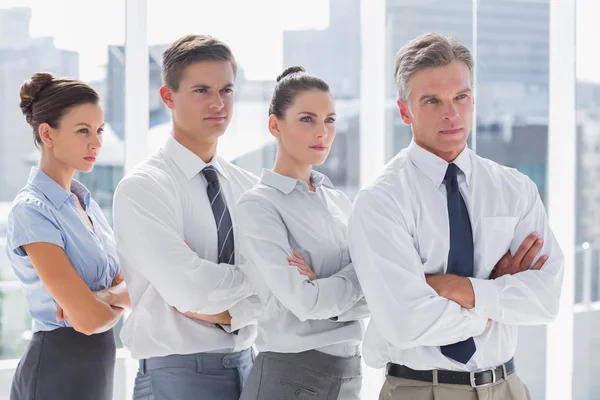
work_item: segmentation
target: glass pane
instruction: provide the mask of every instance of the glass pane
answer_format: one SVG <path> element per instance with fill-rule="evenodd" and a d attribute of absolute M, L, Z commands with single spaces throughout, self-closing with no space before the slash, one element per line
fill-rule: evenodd
<path fill-rule="evenodd" d="M 598 185 L 600 174 L 600 58 L 594 48 L 597 48 L 596 40 L 600 34 L 598 22 L 600 15 L 600 3 L 594 0 L 577 0 L 576 5 L 576 120 L 577 124 L 576 139 L 576 203 L 575 228 L 577 257 L 576 261 L 575 294 L 579 312 L 574 315 L 574 337 L 573 398 L 585 400 L 597 399 L 600 392 L 600 382 L 596 377 L 600 372 L 598 357 L 600 353 L 600 306 L 600 279 L 600 189 Z"/>
<path fill-rule="evenodd" d="M 477 154 L 505 166 L 515 168 L 527 175 L 536 183 L 543 201 L 546 196 L 546 168 L 548 148 L 549 36 L 549 2 L 534 0 L 479 0 L 477 4 L 476 111 L 476 124 L 475 145 Z M 545 394 L 546 331 L 544 326 L 521 327 L 516 359 L 520 376 L 527 385 L 535 399 L 543 399 Z"/>
<path fill-rule="evenodd" d="M 229 0 L 220 2 L 200 2 L 196 5 L 186 3 L 185 9 L 161 2 L 148 2 L 148 26 L 162 26 L 163 29 L 148 29 L 150 49 L 150 96 L 151 114 L 151 128 L 149 136 L 150 151 L 156 150 L 170 132 L 170 121 L 168 111 L 160 99 L 158 89 L 161 85 L 160 68 L 160 55 L 170 42 L 185 34 L 198 31 L 198 26 L 202 27 L 201 33 L 218 37 L 230 46 L 239 64 L 233 118 L 224 136 L 220 138 L 219 154 L 234 163 L 256 174 L 260 174 L 263 168 L 271 168 L 275 160 L 276 144 L 267 128 L 269 102 L 276 78 L 286 66 L 301 65 L 309 72 L 322 78 L 329 83 L 336 101 L 337 123 L 337 137 L 325 165 L 314 168 L 328 175 L 334 185 L 353 197 L 358 189 L 358 159 L 360 46 L 338 46 L 339 42 L 360 43 L 360 4 L 359 0 L 347 1 L 310 0 L 299 7 L 295 2 L 266 0 L 250 2 Z M 227 24 L 223 24 L 215 15 L 227 15 Z M 164 25 L 171 15 L 176 23 Z"/>
<path fill-rule="evenodd" d="M 409 145 L 412 138 L 412 133 L 409 127 L 401 120 L 396 102 L 397 97 L 396 86 L 394 82 L 394 62 L 397 51 L 409 41 L 426 32 L 435 32 L 456 37 L 473 51 L 473 0 L 428 0 L 424 1 L 408 0 L 387 0 L 386 21 L 387 36 L 386 75 L 388 82 L 386 86 L 386 121 L 387 145 L 386 158 L 389 160 L 403 148 Z"/>
<path fill-rule="evenodd" d="M 123 172 L 123 147 L 122 136 L 112 127 L 110 110 L 123 106 L 123 86 L 110 86 L 115 76 L 108 71 L 109 60 L 112 45 L 122 45 L 124 41 L 124 7 L 121 2 L 95 3 L 84 3 L 73 0 L 59 0 L 51 2 L 40 0 L 3 0 L 0 4 L 0 359 L 19 359 L 31 335 L 31 322 L 20 287 L 6 258 L 6 222 L 11 203 L 17 193 L 26 183 L 31 166 L 37 164 L 39 155 L 34 145 L 32 132 L 19 108 L 19 87 L 36 72 L 47 71 L 61 77 L 79 78 L 98 90 L 105 113 L 106 126 L 103 145 L 93 172 L 85 174 L 76 174 L 75 178 L 83 182 L 106 214 L 107 219 L 112 223 L 111 211 L 113 191 Z M 108 23 L 111 29 L 104 29 Z"/>

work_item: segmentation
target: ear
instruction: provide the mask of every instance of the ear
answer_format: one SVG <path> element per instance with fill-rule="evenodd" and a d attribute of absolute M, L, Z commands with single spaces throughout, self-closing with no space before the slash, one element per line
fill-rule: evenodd
<path fill-rule="evenodd" d="M 412 123 L 412 119 L 408 105 L 405 101 L 399 99 L 398 98 L 397 103 L 399 109 L 400 115 L 402 119 L 406 125 L 411 125 Z"/>
<path fill-rule="evenodd" d="M 271 114 L 269 117 L 268 122 L 268 127 L 271 134 L 273 136 L 278 139 L 281 133 L 279 129 L 279 124 L 280 122 L 275 115 Z"/>
<path fill-rule="evenodd" d="M 160 96 L 165 105 L 170 109 L 174 109 L 174 103 L 172 98 L 173 96 L 173 91 L 168 87 L 164 85 L 159 89 Z"/>
<path fill-rule="evenodd" d="M 49 148 L 53 148 L 53 146 L 52 129 L 48 123 L 41 123 L 38 129 L 38 133 L 42 142 L 44 146 Z"/>

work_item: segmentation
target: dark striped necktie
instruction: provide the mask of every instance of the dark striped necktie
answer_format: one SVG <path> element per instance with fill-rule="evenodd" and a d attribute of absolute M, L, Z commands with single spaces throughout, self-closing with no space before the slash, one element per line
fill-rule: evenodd
<path fill-rule="evenodd" d="M 201 171 L 208 183 L 207 188 L 207 194 L 216 223 L 218 236 L 218 263 L 235 264 L 234 236 L 232 222 L 231 218 L 219 180 L 217 170 L 212 166 L 207 166 Z"/>
<path fill-rule="evenodd" d="M 218 263 L 235 264 L 235 259 L 234 236 L 232 221 L 218 177 L 218 174 L 215 168 L 211 166 L 207 166 L 201 171 L 207 181 L 207 193 L 217 228 L 218 240 Z M 216 325 L 219 329 L 224 330 L 221 325 Z M 238 335 L 238 330 L 231 332 Z"/>

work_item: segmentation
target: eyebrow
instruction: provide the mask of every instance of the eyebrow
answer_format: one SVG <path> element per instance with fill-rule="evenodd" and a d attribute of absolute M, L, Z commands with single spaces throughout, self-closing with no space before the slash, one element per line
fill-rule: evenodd
<path fill-rule="evenodd" d="M 312 112 L 304 111 L 300 112 L 299 111 L 298 115 L 302 114 L 306 114 L 314 117 L 318 117 L 316 116 L 318 115 Z M 336 113 L 330 113 L 326 116 L 337 116 Z"/>
<path fill-rule="evenodd" d="M 427 94 L 420 97 L 419 102 L 429 98 L 433 98 L 437 97 L 437 95 Z M 472 92 L 472 89 L 470 88 L 465 88 L 457 93 L 457 95 L 464 94 Z"/>
<path fill-rule="evenodd" d="M 81 126 L 81 125 L 85 126 L 89 128 L 93 127 L 92 126 L 84 122 L 81 122 L 75 125 L 76 126 Z M 104 123 L 100 125 L 100 127 L 104 127 L 105 125 L 105 123 Z"/>
<path fill-rule="evenodd" d="M 204 84 L 197 84 L 192 86 L 191 85 L 191 89 L 210 89 L 211 87 L 211 86 Z M 221 88 L 221 90 L 224 89 L 231 88 L 235 87 L 233 83 L 230 83 Z"/>

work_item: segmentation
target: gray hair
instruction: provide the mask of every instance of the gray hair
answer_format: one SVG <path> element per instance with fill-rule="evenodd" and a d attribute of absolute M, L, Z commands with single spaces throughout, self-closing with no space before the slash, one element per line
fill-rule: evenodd
<path fill-rule="evenodd" d="M 463 44 L 453 37 L 446 36 L 436 33 L 426 33 L 416 38 L 401 48 L 396 55 L 394 75 L 396 85 L 399 99 L 406 101 L 408 100 L 410 89 L 408 85 L 408 81 L 412 75 L 422 69 L 445 66 L 455 61 L 461 61 L 465 63 L 471 72 L 471 85 L 473 85 L 473 74 L 474 62 L 470 50 Z"/>

